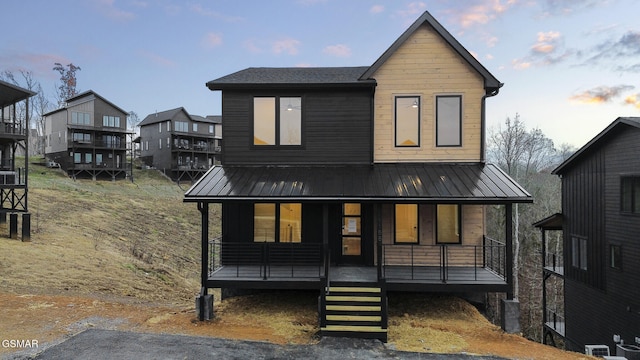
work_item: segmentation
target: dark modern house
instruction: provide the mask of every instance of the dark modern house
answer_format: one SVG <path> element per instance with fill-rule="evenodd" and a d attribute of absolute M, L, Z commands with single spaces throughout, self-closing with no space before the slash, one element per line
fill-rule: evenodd
<path fill-rule="evenodd" d="M 501 292 L 507 294 L 506 310 L 513 310 L 512 278 L 512 204 L 531 202 L 531 195 L 496 166 L 485 163 L 485 99 L 497 95 L 502 84 L 426 11 L 371 66 L 318 68 L 249 68 L 207 82 L 208 89 L 222 92 L 223 136 L 225 140 L 221 165 L 212 168 L 186 192 L 184 201 L 196 203 L 202 215 L 202 254 L 200 316 L 205 319 L 211 312 L 209 288 L 236 289 L 309 289 L 318 291 L 320 327 L 322 335 L 387 338 L 387 292 L 455 292 L 474 293 Z M 490 203 L 505 207 L 506 239 L 491 239 L 485 235 L 485 208 Z M 222 204 L 222 234 L 218 239 L 209 239 L 209 204 Z"/>
<path fill-rule="evenodd" d="M 549 298 L 547 282 L 557 278 L 564 283 L 563 305 L 545 301 L 545 340 L 560 336 L 568 349 L 581 352 L 602 344 L 610 348 L 612 354 L 624 355 L 628 358 L 640 358 L 640 347 L 633 348 L 633 344 L 640 341 L 640 252 L 640 139 L 640 117 L 620 117 L 554 170 L 553 173 L 561 177 L 562 187 L 562 213 L 553 215 L 535 224 L 543 230 L 543 236 L 550 230 L 562 230 L 562 254 L 554 254 L 545 240 L 544 259 L 545 297 Z M 625 344 L 626 349 L 618 351 L 615 339 Z"/>
<path fill-rule="evenodd" d="M 210 168 L 221 163 L 220 157 L 222 145 L 222 121 L 221 116 L 210 116 L 204 117 L 189 114 L 183 107 L 150 114 L 139 124 L 140 130 L 140 157 L 145 165 L 161 170 L 175 181 L 195 181 L 200 177 Z"/>
<path fill-rule="evenodd" d="M 67 99 L 65 106 L 45 114 L 45 156 L 47 160 L 56 163 L 74 179 L 78 177 L 120 179 L 125 178 L 130 171 L 131 165 L 127 152 L 127 137 L 130 133 L 127 129 L 127 112 L 93 91 L 89 90 Z"/>
<path fill-rule="evenodd" d="M 22 240 L 27 242 L 30 238 L 30 214 L 28 210 L 28 169 L 29 165 L 28 136 L 30 114 L 29 99 L 37 93 L 31 91 L 0 80 L 0 223 L 6 223 L 9 213 L 9 236 L 17 239 L 18 231 L 18 215 L 22 214 Z M 24 159 L 17 159 L 16 154 L 19 150 L 24 155 Z"/>

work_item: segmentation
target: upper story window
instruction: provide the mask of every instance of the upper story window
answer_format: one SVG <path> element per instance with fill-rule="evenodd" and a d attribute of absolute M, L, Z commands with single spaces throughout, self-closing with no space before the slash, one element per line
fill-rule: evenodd
<path fill-rule="evenodd" d="M 72 135 L 73 140 L 74 142 L 89 143 L 91 142 L 91 134 L 85 133 L 75 133 L 75 131 Z"/>
<path fill-rule="evenodd" d="M 301 145 L 302 129 L 302 120 L 301 97 L 254 97 L 254 112 L 253 145 L 280 145 L 284 146 L 297 145 Z"/>
<path fill-rule="evenodd" d="M 103 118 L 103 127 L 120 127 L 120 117 L 118 116 L 112 116 L 104 115 Z"/>
<path fill-rule="evenodd" d="M 188 122 L 178 121 L 176 121 L 174 127 L 175 125 L 175 131 L 180 132 L 188 132 Z"/>
<path fill-rule="evenodd" d="M 169 132 L 171 131 L 171 121 L 166 121 L 166 131 Z"/>
<path fill-rule="evenodd" d="M 197 123 L 193 123 L 192 126 L 192 130 L 193 132 L 197 132 L 198 130 L 198 125 Z"/>
<path fill-rule="evenodd" d="M 75 112 L 71 112 L 71 122 L 72 124 L 83 125 L 90 125 L 90 115 L 89 113 Z"/>
<path fill-rule="evenodd" d="M 159 133 L 162 133 L 162 123 L 158 123 L 159 126 L 158 127 Z"/>
<path fill-rule="evenodd" d="M 214 125 L 209 125 L 208 127 L 208 131 L 210 134 L 214 134 Z"/>
<path fill-rule="evenodd" d="M 583 270 L 587 270 L 587 239 L 581 237 L 573 236 L 571 239 L 571 258 L 572 266 L 579 269 Z"/>
<path fill-rule="evenodd" d="M 416 147 L 420 146 L 420 98 L 417 96 L 395 96 L 395 147 Z"/>
<path fill-rule="evenodd" d="M 621 270 L 622 270 L 622 249 L 621 245 L 615 244 L 610 244 L 610 267 L 614 269 Z"/>
<path fill-rule="evenodd" d="M 443 96 L 436 96 L 436 146 L 440 146 L 444 147 L 449 146 L 462 146 L 462 96 L 458 95 L 445 95 Z"/>
<path fill-rule="evenodd" d="M 626 177 L 621 177 L 621 212 L 640 214 L 640 176 L 630 176 Z"/>

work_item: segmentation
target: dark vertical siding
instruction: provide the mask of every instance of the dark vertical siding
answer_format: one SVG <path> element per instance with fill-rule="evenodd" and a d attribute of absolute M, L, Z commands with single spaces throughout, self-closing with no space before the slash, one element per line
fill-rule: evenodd
<path fill-rule="evenodd" d="M 565 306 L 567 342 L 569 349 L 582 352 L 585 344 L 608 344 L 615 355 L 615 346 L 612 341 L 612 334 L 619 334 L 624 341 L 631 344 L 640 332 L 640 240 L 640 215 L 621 213 L 620 208 L 620 177 L 631 175 L 640 176 L 640 129 L 624 125 L 618 125 L 578 163 L 563 174 L 563 213 L 565 217 Z M 571 267 L 571 234 L 583 235 L 590 240 L 588 271 L 584 272 Z M 612 269 L 609 265 L 609 246 L 612 242 L 622 246 L 622 270 Z"/>
<path fill-rule="evenodd" d="M 301 90 L 297 92 L 266 91 L 256 92 L 226 90 L 223 94 L 223 111 L 224 165 L 268 164 L 272 165 L 279 164 L 368 164 L 371 160 L 372 97 L 370 89 L 356 90 L 326 89 L 328 90 Z M 253 103 L 253 96 L 302 96 L 302 147 L 284 148 L 255 147 L 252 145 Z"/>

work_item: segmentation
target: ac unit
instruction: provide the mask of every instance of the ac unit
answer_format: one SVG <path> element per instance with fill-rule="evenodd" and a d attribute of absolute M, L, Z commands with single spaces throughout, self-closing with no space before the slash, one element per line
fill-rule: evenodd
<path fill-rule="evenodd" d="M 608 356 L 610 355 L 609 351 L 609 347 L 606 345 L 585 345 L 585 354 L 599 357 Z"/>

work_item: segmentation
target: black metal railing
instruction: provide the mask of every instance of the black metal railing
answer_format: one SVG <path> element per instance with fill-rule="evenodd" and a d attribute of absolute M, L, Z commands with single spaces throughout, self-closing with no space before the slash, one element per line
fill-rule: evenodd
<path fill-rule="evenodd" d="M 562 256 L 552 252 L 547 252 L 545 255 L 545 261 L 544 268 L 547 269 L 551 270 L 554 272 L 561 274 L 563 273 L 564 266 L 563 265 L 563 258 Z"/>
<path fill-rule="evenodd" d="M 563 315 L 556 310 L 552 309 L 546 309 L 546 320 L 545 325 L 563 336 L 565 333 L 565 320 Z"/>
<path fill-rule="evenodd" d="M 225 266 L 235 269 L 235 277 L 260 278 L 264 279 L 285 277 L 290 278 L 315 276 L 319 279 L 325 274 L 327 266 L 325 266 L 324 246 L 322 244 L 255 242 L 224 242 L 220 237 L 209 241 L 209 275 Z"/>
<path fill-rule="evenodd" d="M 504 279 L 505 269 L 505 245 L 494 240 L 481 245 L 440 244 L 436 245 L 392 245 L 388 244 L 382 245 L 382 276 L 386 279 L 402 279 L 436 281 L 447 282 L 451 268 L 468 269 L 464 275 L 465 279 L 471 281 L 478 281 L 480 269 L 488 269 Z"/>
<path fill-rule="evenodd" d="M 18 168 L 14 170 L 6 170 L 5 171 L 3 167 L 0 171 L 0 185 L 25 185 L 25 168 Z"/>

